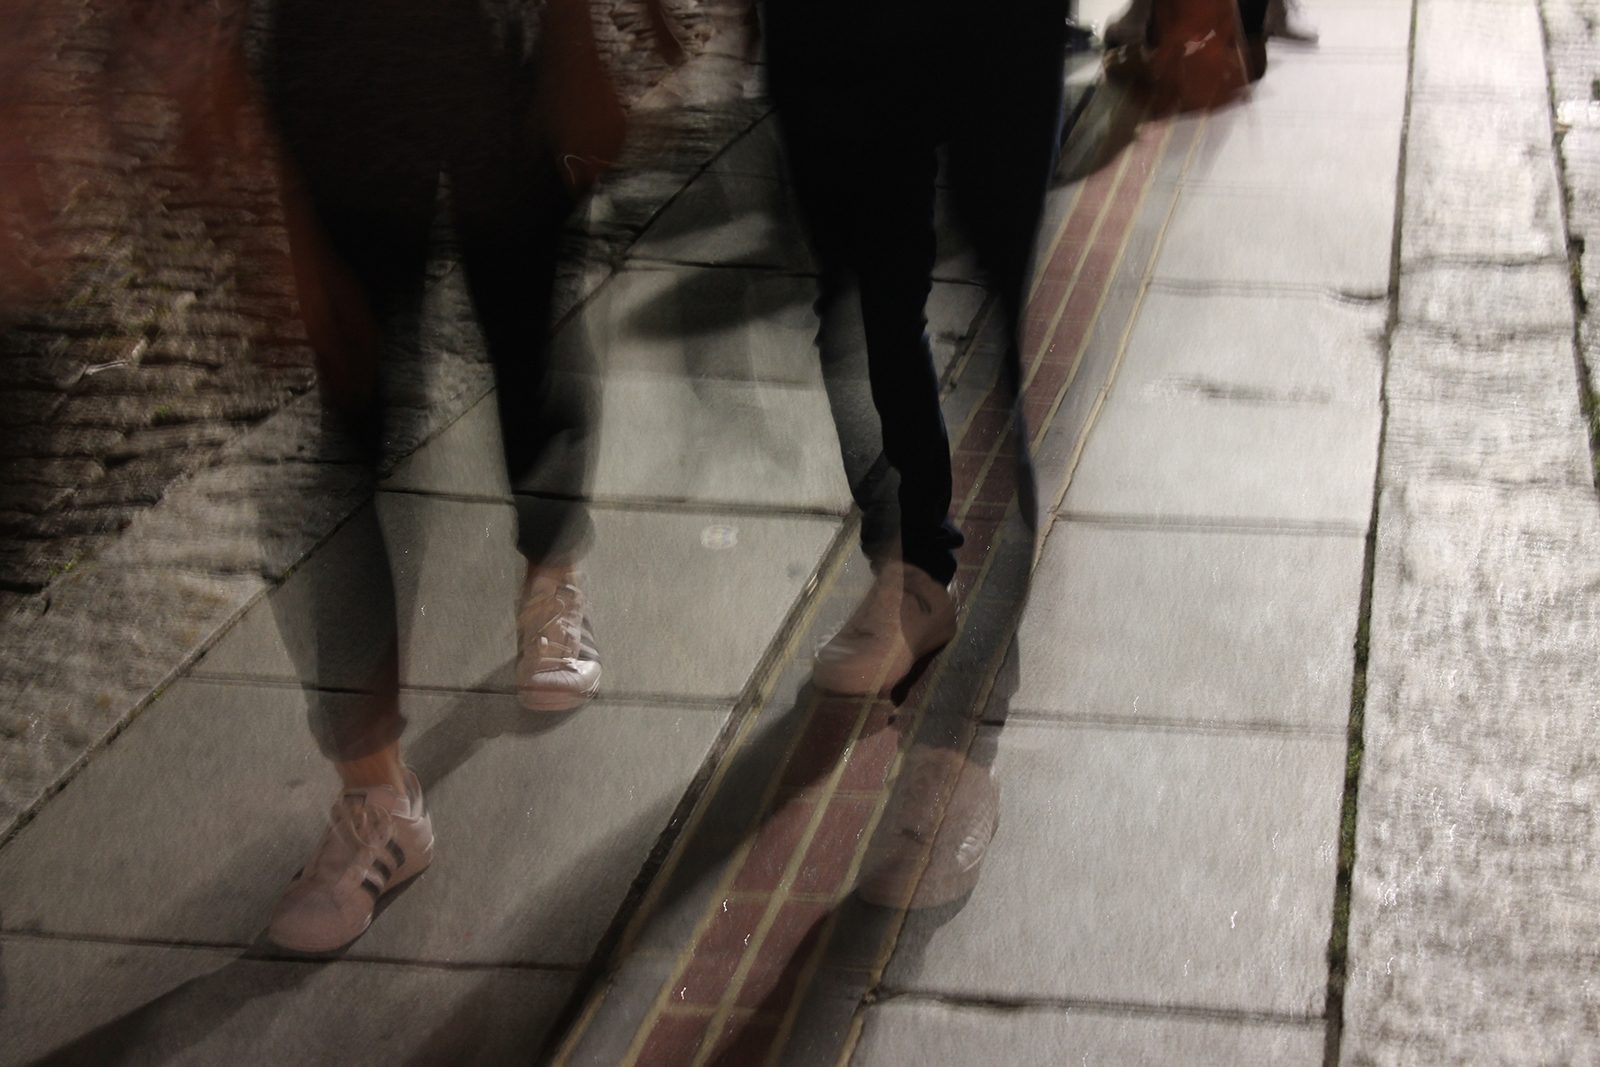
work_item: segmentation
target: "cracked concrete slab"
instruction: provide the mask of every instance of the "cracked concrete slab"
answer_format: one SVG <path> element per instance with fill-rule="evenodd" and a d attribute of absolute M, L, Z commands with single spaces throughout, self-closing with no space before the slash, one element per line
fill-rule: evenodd
<path fill-rule="evenodd" d="M 1063 512 L 1070 515 L 1271 525 L 1278 522 L 1326 524 L 1349 530 L 1362 530 L 1369 518 L 1380 418 L 1378 410 L 1368 406 L 1233 402 L 1228 400 L 1141 400 L 1113 395 L 1103 410 L 1065 498 Z"/>

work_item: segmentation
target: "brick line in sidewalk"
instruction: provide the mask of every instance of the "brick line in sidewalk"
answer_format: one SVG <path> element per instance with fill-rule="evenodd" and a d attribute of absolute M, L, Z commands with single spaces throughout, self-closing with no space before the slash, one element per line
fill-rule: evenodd
<path fill-rule="evenodd" d="M 780 1054 L 809 980 L 832 933 L 834 907 L 852 885 L 904 752 L 943 673 L 943 661 L 911 691 L 901 716 L 887 699 L 808 694 L 803 726 L 760 802 L 760 827 L 740 844 L 695 931 L 692 950 L 685 954 L 634 1036 L 624 1062 L 641 1065 L 771 1062 Z M 1048 248 L 1027 311 L 1023 409 L 1040 438 L 1077 373 L 1157 162 L 1171 142 L 1169 125 L 1135 142 L 1114 167 L 1104 168 L 1084 181 Z M 1001 381 L 972 413 L 955 436 L 954 456 L 959 519 L 968 539 L 959 556 L 957 585 L 964 602 L 979 588 L 1014 489 L 1009 461 L 1016 455 L 1007 429 L 1011 407 Z M 986 691 L 1001 660 L 998 653 L 984 672 Z M 737 745 L 725 758 L 738 759 Z M 576 1031 L 563 1046 L 572 1049 Z"/>

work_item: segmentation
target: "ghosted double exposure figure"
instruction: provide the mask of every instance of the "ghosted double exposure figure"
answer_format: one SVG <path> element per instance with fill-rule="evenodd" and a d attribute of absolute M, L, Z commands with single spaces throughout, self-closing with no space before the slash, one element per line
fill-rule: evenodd
<path fill-rule="evenodd" d="M 383 369 L 392 355 L 416 346 L 436 204 L 446 186 L 450 227 L 496 380 L 505 469 L 513 487 L 557 453 L 571 483 L 544 497 L 516 496 L 516 547 L 527 562 L 518 608 L 517 689 L 524 707 L 545 712 L 571 710 L 597 692 L 601 667 L 587 619 L 578 564 L 590 530 L 580 499 L 592 405 L 581 367 L 553 373 L 548 339 L 562 231 L 578 197 L 620 144 L 622 111 L 594 47 L 586 0 L 558 0 L 494 12 L 471 0 L 275 0 L 266 67 L 267 92 L 285 153 L 285 195 L 296 281 L 331 421 L 373 474 L 383 456 L 387 414 Z M 355 517 L 361 563 L 375 581 L 326 581 L 315 591 L 318 659 L 347 666 L 351 691 L 311 694 L 311 725 L 323 752 L 336 764 L 345 789 L 324 842 L 282 895 L 268 933 L 279 945 L 304 952 L 332 951 L 363 933 L 381 896 L 428 867 L 434 836 L 417 777 L 401 760 L 400 656 L 393 574 L 374 507 Z"/>
<path fill-rule="evenodd" d="M 954 636 L 957 614 L 950 590 L 963 537 L 952 520 L 952 460 L 924 315 L 936 256 L 935 201 L 940 148 L 945 149 L 955 208 L 999 303 L 1007 328 L 1004 380 L 1010 390 L 1022 509 L 1031 526 L 1035 503 L 1020 404 L 1020 333 L 1035 240 L 1058 139 L 1067 26 L 1066 4 L 1049 0 L 999 0 L 983 4 L 883 0 L 865 6 L 841 0 L 763 0 L 770 87 L 782 129 L 799 209 L 819 268 L 819 346 L 825 365 L 840 358 L 832 349 L 858 304 L 888 477 L 852 480 L 863 515 L 863 547 L 874 565 L 875 584 L 855 614 L 818 653 L 814 678 L 827 691 L 858 694 L 891 689 Z"/>

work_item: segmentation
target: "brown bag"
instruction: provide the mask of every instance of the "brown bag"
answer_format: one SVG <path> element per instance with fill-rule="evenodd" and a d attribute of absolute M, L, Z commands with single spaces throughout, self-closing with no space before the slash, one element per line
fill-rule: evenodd
<path fill-rule="evenodd" d="M 1235 0 L 1155 0 L 1151 6 L 1149 44 L 1130 44 L 1108 51 L 1105 60 L 1106 78 L 1140 92 L 1155 113 L 1183 112 L 1214 107 L 1229 101 L 1250 82 L 1242 49 L 1243 33 Z"/>
<path fill-rule="evenodd" d="M 598 50 L 591 20 L 589 0 L 550 0 L 545 9 L 539 64 L 538 117 L 562 178 L 571 191 L 582 196 L 619 160 L 625 137 L 626 115 L 613 78 Z"/>

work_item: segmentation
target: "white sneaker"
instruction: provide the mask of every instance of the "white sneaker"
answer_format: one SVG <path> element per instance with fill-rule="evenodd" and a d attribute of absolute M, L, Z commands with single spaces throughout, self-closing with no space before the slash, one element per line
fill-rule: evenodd
<path fill-rule="evenodd" d="M 267 934 L 274 943 L 289 950 L 306 953 L 329 953 L 355 940 L 369 927 L 378 901 L 389 892 L 423 872 L 432 861 L 434 836 L 417 777 L 409 768 L 405 773 L 406 796 L 387 785 L 346 791 L 332 809 L 330 827 L 309 863 L 296 875 L 277 902 Z"/>
<path fill-rule="evenodd" d="M 864 695 L 889 691 L 910 673 L 920 660 L 940 650 L 956 633 L 956 608 L 951 593 L 920 568 L 895 561 L 880 566 L 873 586 L 846 624 L 816 652 L 813 679 L 822 690 L 843 695 Z"/>
<path fill-rule="evenodd" d="M 594 638 L 585 611 L 585 600 L 576 568 L 529 566 L 518 611 L 518 654 L 516 673 L 519 701 L 527 710 L 561 712 L 576 708 L 599 692 L 601 668 Z"/>

